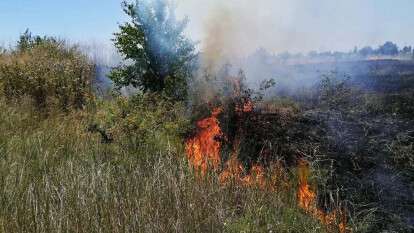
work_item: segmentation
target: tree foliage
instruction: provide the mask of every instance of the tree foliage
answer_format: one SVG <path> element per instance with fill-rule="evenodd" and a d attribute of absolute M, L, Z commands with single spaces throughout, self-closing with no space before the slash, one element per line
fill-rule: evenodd
<path fill-rule="evenodd" d="M 131 3 L 123 2 L 124 11 L 132 20 L 120 26 L 120 31 L 116 33 L 114 41 L 117 48 L 127 61 L 115 69 L 110 75 L 110 77 L 118 87 L 132 86 L 146 92 L 152 92 L 163 93 L 170 97 L 179 100 L 185 99 L 187 95 L 187 85 L 188 79 L 191 75 L 193 66 L 193 58 L 195 57 L 194 44 L 182 34 L 188 22 L 186 19 L 181 21 L 176 19 L 173 5 L 163 0 L 144 0 Z"/>
<path fill-rule="evenodd" d="M 16 52 L 24 52 L 46 44 L 60 44 L 63 42 L 61 41 L 59 42 L 56 38 L 52 37 L 48 37 L 46 36 L 42 37 L 38 35 L 33 36 L 31 32 L 27 29 L 24 33 L 20 35 L 20 39 L 17 43 L 17 48 Z"/>
<path fill-rule="evenodd" d="M 392 42 L 388 41 L 383 45 L 379 47 L 378 52 L 379 54 L 383 55 L 387 55 L 394 56 L 399 54 L 398 46 Z"/>

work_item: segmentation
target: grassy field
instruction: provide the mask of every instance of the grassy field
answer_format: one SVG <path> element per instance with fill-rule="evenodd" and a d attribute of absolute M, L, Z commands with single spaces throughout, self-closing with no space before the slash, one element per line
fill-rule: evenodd
<path fill-rule="evenodd" d="M 266 100 L 263 104 L 281 117 L 270 129 L 269 143 L 276 145 L 274 157 L 285 160 L 285 172 L 288 182 L 285 188 L 274 191 L 253 187 L 245 187 L 233 182 L 223 186 L 214 170 L 201 179 L 188 164 L 184 150 L 184 142 L 194 123 L 190 118 L 184 105 L 161 100 L 157 97 L 141 95 L 130 98 L 118 97 L 107 100 L 95 100 L 82 110 L 63 111 L 52 108 L 45 114 L 39 110 L 28 97 L 12 101 L 0 98 L 0 205 L 0 232 L 7 232 L 333 232 L 299 206 L 297 195 L 297 167 L 288 164 L 290 156 L 301 152 L 312 164 L 310 181 L 318 194 L 318 205 L 328 210 L 332 200 L 340 201 L 347 209 L 347 228 L 353 232 L 411 232 L 410 217 L 413 212 L 412 194 L 413 186 L 413 121 L 411 105 L 403 104 L 410 102 L 412 97 L 407 90 L 388 93 L 368 92 L 349 86 L 341 81 L 327 81 L 321 84 L 322 88 L 304 98 L 300 95 Z M 247 124 L 251 138 L 240 150 L 245 158 L 255 140 L 254 122 Z"/>
<path fill-rule="evenodd" d="M 297 206 L 295 189 L 274 193 L 252 188 L 247 189 L 236 185 L 221 186 L 213 173 L 201 180 L 195 177 L 188 165 L 183 152 L 182 140 L 169 144 L 165 147 L 146 145 L 135 147 L 128 147 L 123 143 L 102 143 L 100 134 L 88 132 L 88 125 L 99 117 L 110 112 L 111 107 L 109 103 L 99 105 L 100 111 L 92 110 L 78 111 L 67 114 L 53 113 L 46 119 L 30 109 L 30 104 L 7 104 L 1 98 L 0 105 L 0 164 L 0 232 L 7 232 L 324 232 L 324 227 Z"/>
<path fill-rule="evenodd" d="M 348 79 L 325 75 L 320 82 L 292 94 L 270 93 L 266 96 L 244 86 L 242 77 L 223 77 L 229 86 L 214 87 L 215 83 L 206 83 L 192 90 L 193 105 L 153 93 L 139 93 L 126 97 L 114 94 L 102 98 L 93 92 L 94 66 L 78 49 L 46 37 L 39 45 L 35 40 L 32 48 L 0 54 L 0 232 L 302 232 L 338 232 L 340 223 L 347 222 L 342 232 L 412 232 L 414 223 L 414 154 L 413 150 L 414 140 L 413 77 L 411 73 L 396 74 L 371 73 L 367 76 Z M 198 134 L 197 122 L 211 115 L 214 103 L 220 110 L 214 120 L 223 133 L 208 137 L 213 144 L 220 142 L 221 146 L 217 154 L 221 162 L 203 176 L 195 171 L 185 147 L 187 140 Z M 260 184 L 245 185 L 258 165 L 272 188 L 263 188 Z M 222 174 L 234 175 L 228 167 L 235 156 L 239 177 L 221 182 Z M 219 96 L 208 104 L 202 101 L 203 93 Z M 310 173 L 303 176 L 309 170 L 300 167 L 303 161 L 310 165 Z M 309 206 L 304 202 L 302 193 L 306 193 L 311 201 Z M 274 174 L 278 178 L 276 183 L 272 183 Z"/>

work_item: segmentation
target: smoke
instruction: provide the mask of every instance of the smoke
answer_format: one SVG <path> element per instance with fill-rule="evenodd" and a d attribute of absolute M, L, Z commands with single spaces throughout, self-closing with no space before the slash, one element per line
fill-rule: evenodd
<path fill-rule="evenodd" d="M 91 61 L 98 66 L 112 67 L 116 66 L 122 62 L 122 58 L 121 56 L 116 49 L 114 45 L 110 44 L 103 43 L 96 41 L 90 40 L 92 41 L 82 42 L 76 42 L 76 43 L 80 48 L 83 52 L 85 54 L 86 54 Z"/>
<path fill-rule="evenodd" d="M 403 15 L 389 15 L 385 18 L 383 14 L 387 4 L 371 0 L 363 1 L 353 0 L 341 1 L 317 0 L 313 1 L 291 0 L 259 0 L 255 1 L 243 0 L 178 0 L 177 16 L 187 15 L 190 20 L 187 33 L 190 38 L 200 41 L 199 48 L 201 55 L 202 66 L 215 73 L 225 63 L 233 64 L 233 72 L 240 68 L 245 71 L 248 81 L 252 83 L 260 83 L 262 79 L 279 78 L 289 86 L 302 87 L 304 83 L 311 85 L 320 80 L 321 75 L 338 69 L 350 74 L 359 73 L 359 66 L 350 66 L 345 69 L 341 66 L 325 64 L 323 68 L 316 65 L 309 65 L 303 68 L 279 63 L 273 54 L 287 51 L 295 53 L 314 51 L 348 51 L 356 46 L 360 48 L 364 46 L 381 44 L 386 40 L 392 40 L 403 44 L 409 42 L 410 36 L 395 32 L 394 25 L 389 24 L 390 19 L 397 22 L 403 28 L 410 32 L 410 23 L 401 19 L 406 12 L 402 9 L 407 2 L 392 7 Z M 268 58 L 255 53 L 260 47 L 268 53 Z M 308 62 L 304 57 L 300 62 Z"/>
<path fill-rule="evenodd" d="M 205 65 L 207 69 L 213 69 L 219 65 L 220 61 L 230 59 L 237 50 L 235 46 L 234 40 L 233 36 L 238 32 L 234 26 L 236 23 L 231 11 L 228 9 L 223 8 L 219 8 L 210 15 L 211 19 L 206 22 L 205 27 L 206 33 L 206 37 L 204 40 L 202 51 L 203 51 L 203 57 Z"/>
<path fill-rule="evenodd" d="M 329 50 L 346 51 L 356 46 L 361 47 L 367 45 L 380 44 L 387 40 L 391 40 L 401 44 L 409 44 L 412 37 L 407 32 L 411 31 L 412 26 L 408 17 L 411 12 L 404 7 L 413 7 L 414 3 L 405 1 L 389 6 L 389 3 L 380 3 L 374 0 L 361 1 L 355 0 L 341 0 L 337 1 L 323 0 L 308 1 L 298 0 L 259 0 L 255 1 L 247 0 L 178 0 L 178 15 L 188 15 L 190 20 L 188 35 L 192 38 L 200 41 L 200 50 L 204 51 L 213 38 L 216 46 L 221 44 L 220 54 L 246 55 L 251 53 L 261 46 L 272 53 L 288 51 L 293 52 L 307 52 L 313 50 Z M 392 7 L 397 13 L 388 13 L 388 7 Z M 220 39 L 223 44 L 217 43 Z M 215 33 L 220 30 L 220 35 Z"/>
<path fill-rule="evenodd" d="M 310 1 L 296 0 L 259 0 L 255 1 L 241 0 L 195 0 L 179 0 L 181 14 L 190 15 L 190 27 L 187 33 L 193 38 L 200 40 L 200 50 L 202 54 L 202 65 L 213 71 L 218 71 L 225 61 L 236 64 L 245 71 L 249 82 L 276 77 L 277 89 L 272 95 L 293 96 L 307 107 L 311 107 L 314 97 L 318 98 L 319 90 L 314 85 L 320 81 L 323 75 L 330 74 L 333 80 L 351 77 L 351 85 L 358 84 L 355 93 L 359 93 L 361 87 L 367 88 L 371 95 L 375 89 L 370 90 L 379 76 L 390 77 L 403 70 L 401 61 L 365 61 L 355 60 L 335 62 L 325 61 L 295 65 L 278 63 L 273 53 L 279 53 L 284 51 L 303 52 L 314 50 L 347 50 L 355 46 L 380 44 L 386 40 L 391 40 L 404 44 L 410 40 L 395 31 L 392 27 L 403 25 L 404 31 L 410 30 L 409 23 L 390 14 L 386 17 L 379 17 L 382 13 L 375 4 L 385 6 L 379 1 L 368 0 L 364 1 L 350 0 L 343 1 L 319 0 Z M 338 169 L 347 172 L 342 177 L 351 197 L 357 192 L 366 193 L 381 190 L 378 195 L 370 200 L 378 201 L 378 207 L 392 213 L 394 217 L 401 216 L 406 217 L 409 225 L 414 220 L 412 213 L 403 213 L 396 204 L 406 203 L 412 193 L 411 187 L 399 177 L 398 172 L 388 168 L 391 166 L 382 158 L 389 155 L 382 154 L 382 146 L 387 147 L 386 141 L 392 139 L 395 135 L 387 135 L 380 129 L 383 121 L 386 130 L 396 124 L 386 114 L 364 119 L 364 114 L 359 115 L 360 108 L 353 108 L 350 112 L 347 106 L 335 106 L 333 110 L 326 111 L 313 106 L 311 110 L 306 112 L 306 118 L 328 125 L 324 129 L 329 140 L 327 147 L 335 146 L 334 160 L 352 161 L 353 165 L 360 163 L 364 167 L 367 155 L 373 154 L 370 160 L 376 163 L 363 168 L 361 172 L 347 166 L 345 162 L 339 162 Z M 355 100 L 364 95 L 347 97 L 335 90 L 335 98 L 349 98 L 351 105 L 358 106 L 366 102 L 359 102 Z M 360 180 L 361 173 L 374 178 Z M 357 158 L 363 154 L 364 159 L 359 162 Z M 387 19 L 399 23 L 391 25 Z M 412 72 L 412 65 L 405 72 Z M 386 139 L 382 140 L 380 135 L 386 135 Z M 204 95 L 198 91 L 197 96 Z M 208 88 L 204 84 L 203 91 Z M 360 200 L 359 194 L 354 196 Z M 399 6 L 393 5 L 394 10 Z M 387 82 L 380 85 L 387 86 Z M 334 110 L 338 107 L 342 110 Z"/>
<path fill-rule="evenodd" d="M 294 13 L 289 10 L 284 9 L 285 13 L 273 7 L 276 5 L 269 1 L 257 1 L 254 3 L 245 0 L 237 1 L 232 0 L 222 1 L 213 0 L 208 2 L 204 1 L 198 2 L 182 0 L 179 3 L 179 13 L 185 14 L 189 13 L 190 21 L 188 33 L 191 37 L 195 38 L 200 41 L 200 50 L 206 54 L 207 59 L 227 58 L 244 56 L 250 53 L 258 47 L 269 47 L 265 49 L 275 48 L 276 44 L 284 44 L 274 32 L 268 29 L 277 27 L 277 31 L 284 32 L 287 27 L 286 22 L 290 22 Z M 271 47 L 270 41 L 275 41 Z"/>
<path fill-rule="evenodd" d="M 168 33 L 172 33 L 170 31 L 176 30 L 177 26 L 181 25 L 181 22 L 177 22 L 175 15 L 173 2 L 166 0 L 143 0 L 141 1 L 136 1 L 136 5 L 135 8 L 137 20 L 141 25 L 146 34 L 147 38 L 145 38 L 151 42 L 148 43 L 152 50 L 154 54 L 160 54 L 169 55 L 175 52 L 174 42 L 170 37 Z"/>
<path fill-rule="evenodd" d="M 255 88 L 261 81 L 279 76 L 283 76 L 285 80 L 290 76 L 291 68 L 280 70 L 275 62 L 268 59 L 264 58 L 263 54 L 251 53 L 261 46 L 263 53 L 268 53 L 268 57 L 272 56 L 271 52 L 282 51 L 289 49 L 295 50 L 295 40 L 300 40 L 302 44 L 306 44 L 309 40 L 299 39 L 294 25 L 296 12 L 299 7 L 299 1 L 296 0 L 288 2 L 279 0 L 273 1 L 261 0 L 254 2 L 243 0 L 236 1 L 232 0 L 220 1 L 216 0 L 206 1 L 198 1 L 182 0 L 178 2 L 178 14 L 189 14 L 190 21 L 188 33 L 190 37 L 200 39 L 199 49 L 201 52 L 201 68 L 198 76 L 203 76 L 206 69 L 211 74 L 215 75 L 219 79 L 228 78 L 223 76 L 229 75 L 235 76 L 240 69 L 244 70 L 249 86 Z M 227 64 L 232 64 L 232 69 L 226 71 L 222 74 L 223 66 Z M 290 86 L 295 85 L 290 79 Z"/>

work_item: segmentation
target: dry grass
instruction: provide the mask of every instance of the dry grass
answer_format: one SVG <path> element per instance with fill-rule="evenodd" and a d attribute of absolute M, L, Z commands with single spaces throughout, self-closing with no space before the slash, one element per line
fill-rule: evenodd
<path fill-rule="evenodd" d="M 246 189 L 234 185 L 224 186 L 218 184 L 215 174 L 211 174 L 204 180 L 196 179 L 180 151 L 181 145 L 173 142 L 168 149 L 158 149 L 152 146 L 132 148 L 126 148 L 117 143 L 102 144 L 99 136 L 86 131 L 87 126 L 94 114 L 87 112 L 77 112 L 66 115 L 55 114 L 44 121 L 24 106 L 7 106 L 0 100 L 0 187 L 0 232 L 323 232 L 324 228 L 298 208 L 294 189 L 276 193 L 264 192 L 257 189 Z"/>

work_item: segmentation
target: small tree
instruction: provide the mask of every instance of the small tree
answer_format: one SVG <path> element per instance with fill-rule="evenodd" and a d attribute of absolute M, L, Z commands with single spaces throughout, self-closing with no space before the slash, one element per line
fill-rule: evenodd
<path fill-rule="evenodd" d="M 411 54 L 412 52 L 412 47 L 410 46 L 404 46 L 402 50 L 401 51 L 402 54 L 407 55 Z"/>
<path fill-rule="evenodd" d="M 378 53 L 381 55 L 395 56 L 398 55 L 399 51 L 398 46 L 392 42 L 388 41 L 383 45 L 378 48 Z"/>
<path fill-rule="evenodd" d="M 364 57 L 366 57 L 374 54 L 375 52 L 373 48 L 369 46 L 367 46 L 359 50 L 359 54 Z"/>
<path fill-rule="evenodd" d="M 132 86 L 146 92 L 152 92 L 163 93 L 177 100 L 184 100 L 187 96 L 187 83 L 193 69 L 193 61 L 195 56 L 193 43 L 184 36 L 183 32 L 187 24 L 187 20 L 177 21 L 175 15 L 173 6 L 164 0 L 147 0 L 145 1 L 136 1 L 132 3 L 123 2 L 124 12 L 131 17 L 132 21 L 120 26 L 120 32 L 116 33 L 114 41 L 117 48 L 127 61 L 126 64 L 121 65 L 113 70 L 110 77 L 114 82 L 117 87 Z"/>

